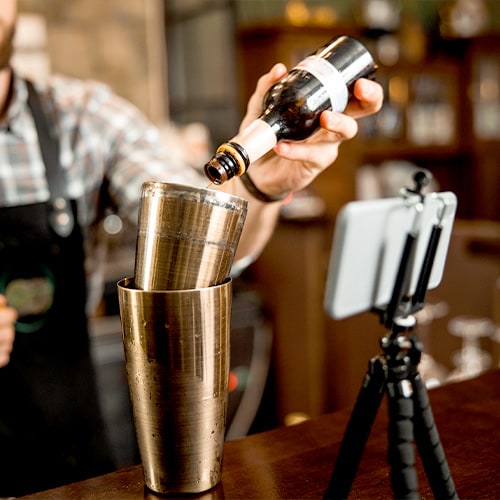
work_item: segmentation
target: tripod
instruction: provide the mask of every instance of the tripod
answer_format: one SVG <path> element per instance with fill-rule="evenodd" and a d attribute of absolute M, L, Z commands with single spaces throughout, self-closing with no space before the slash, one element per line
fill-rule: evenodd
<path fill-rule="evenodd" d="M 435 498 L 442 499 L 454 499 L 458 498 L 434 421 L 426 389 L 417 369 L 422 350 L 416 334 L 406 335 L 411 326 L 395 324 L 391 332 L 381 339 L 383 354 L 372 358 L 346 430 L 332 475 L 327 490 L 324 495 L 324 499 L 343 499 L 347 498 L 375 417 L 384 393 L 388 395 L 389 419 L 389 463 L 391 467 L 391 483 L 395 498 L 419 499 L 417 488 L 417 476 L 414 467 L 414 451 L 412 441 L 415 440 L 427 476 Z"/>
<path fill-rule="evenodd" d="M 381 322 L 391 330 L 381 339 L 382 353 L 371 360 L 345 432 L 334 468 L 323 499 L 346 499 L 349 493 L 368 437 L 383 396 L 387 393 L 389 410 L 388 447 L 388 459 L 391 470 L 391 484 L 395 498 L 419 499 L 417 475 L 414 467 L 415 459 L 413 441 L 415 442 L 435 499 L 458 499 L 455 488 L 434 421 L 425 385 L 417 371 L 423 349 L 416 335 L 411 332 L 416 323 L 413 313 L 423 308 L 425 296 L 441 232 L 440 222 L 432 228 L 415 292 L 410 300 L 403 292 L 408 276 L 416 235 L 409 232 L 402 254 L 390 301 L 386 309 L 373 310 L 380 315 Z M 419 194 L 423 185 L 429 181 L 425 173 L 418 172 L 415 177 L 417 185 L 415 190 L 407 190 L 413 194 Z"/>

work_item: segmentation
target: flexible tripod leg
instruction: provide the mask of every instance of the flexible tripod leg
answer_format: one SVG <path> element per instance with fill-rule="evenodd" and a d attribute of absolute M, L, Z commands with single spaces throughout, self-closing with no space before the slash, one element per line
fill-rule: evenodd
<path fill-rule="evenodd" d="M 415 456 L 413 444 L 413 421 L 414 407 L 411 395 L 411 385 L 407 379 L 389 382 L 387 387 L 388 397 L 389 418 L 388 437 L 389 435 L 388 460 L 391 470 L 391 482 L 394 498 L 418 500 L 418 481 L 415 466 Z"/>
<path fill-rule="evenodd" d="M 415 441 L 424 466 L 425 471 L 435 498 L 444 499 L 458 499 L 454 484 L 434 420 L 426 388 L 418 372 L 412 381 L 413 389 L 413 397 L 416 408 L 414 419 L 414 425 Z"/>
<path fill-rule="evenodd" d="M 330 500 L 344 499 L 348 496 L 362 456 L 364 448 L 386 387 L 386 367 L 384 362 L 380 357 L 375 357 L 371 361 L 345 432 L 330 481 L 323 498 Z"/>

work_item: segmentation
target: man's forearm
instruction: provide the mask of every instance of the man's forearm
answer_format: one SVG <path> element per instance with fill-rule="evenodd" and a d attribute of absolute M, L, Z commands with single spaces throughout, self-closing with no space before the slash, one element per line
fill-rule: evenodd
<path fill-rule="evenodd" d="M 281 205 L 281 202 L 267 203 L 255 199 L 246 189 L 238 177 L 216 188 L 244 198 L 248 201 L 248 211 L 240 241 L 235 257 L 235 261 L 244 259 L 250 262 L 257 258 L 262 251 L 272 235 L 278 218 Z"/>

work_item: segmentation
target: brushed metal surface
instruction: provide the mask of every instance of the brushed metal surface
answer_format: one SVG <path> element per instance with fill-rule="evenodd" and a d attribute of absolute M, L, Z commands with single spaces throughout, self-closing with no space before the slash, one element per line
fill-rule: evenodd
<path fill-rule="evenodd" d="M 219 482 L 221 473 L 227 404 L 229 368 L 229 333 L 231 313 L 232 289 L 231 279 L 221 285 L 193 290 L 165 291 L 142 291 L 134 288 L 133 279 L 127 278 L 118 282 L 118 289 L 127 374 L 139 448 L 147 487 L 158 493 L 195 493 L 207 490 Z"/>
<path fill-rule="evenodd" d="M 223 192 L 168 183 L 147 182 L 142 187 L 137 238 L 135 269 L 135 282 L 137 287 L 146 290 L 167 290 L 203 288 L 223 283 L 229 275 L 247 212 L 247 200 Z"/>

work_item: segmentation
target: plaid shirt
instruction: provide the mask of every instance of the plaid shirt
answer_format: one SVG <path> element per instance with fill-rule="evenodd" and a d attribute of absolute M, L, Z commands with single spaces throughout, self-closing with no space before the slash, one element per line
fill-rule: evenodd
<path fill-rule="evenodd" d="M 109 181 L 109 195 L 121 216 L 136 225 L 142 184 L 150 180 L 169 182 L 204 187 L 209 183 L 203 174 L 179 160 L 179 155 L 170 154 L 162 143 L 158 129 L 150 123 L 138 109 L 110 91 L 108 87 L 100 83 L 55 76 L 45 85 L 35 85 L 52 131 L 59 139 L 61 165 L 66 171 L 67 193 L 70 198 L 77 200 L 79 224 L 87 238 L 86 242 L 89 295 L 89 311 L 93 311 L 101 295 L 105 254 L 103 250 L 102 231 L 97 223 L 103 214 L 99 213 L 99 197 L 104 179 Z M 6 120 L 0 124 L 0 207 L 24 205 L 48 201 L 49 190 L 33 117 L 27 103 L 28 91 L 24 80 L 14 75 L 12 98 Z M 236 277 L 252 260 L 252 256 L 233 263 L 232 275 Z"/>
<path fill-rule="evenodd" d="M 134 106 L 111 92 L 108 87 L 100 83 L 55 76 L 43 87 L 35 84 L 53 132 L 60 140 L 60 163 L 66 171 L 68 196 L 78 201 L 79 223 L 84 229 L 94 223 L 99 216 L 97 212 L 99 194 L 104 178 L 109 180 L 109 194 L 121 214 L 135 223 L 137 219 L 137 211 L 143 182 L 153 180 L 204 186 L 207 182 L 203 175 L 169 155 L 161 142 L 159 133 Z M 33 119 L 27 104 L 27 90 L 25 82 L 18 77 L 14 77 L 13 94 L 6 121 L 0 125 L 0 206 L 15 206 L 47 201 L 49 197 L 48 186 Z"/>

